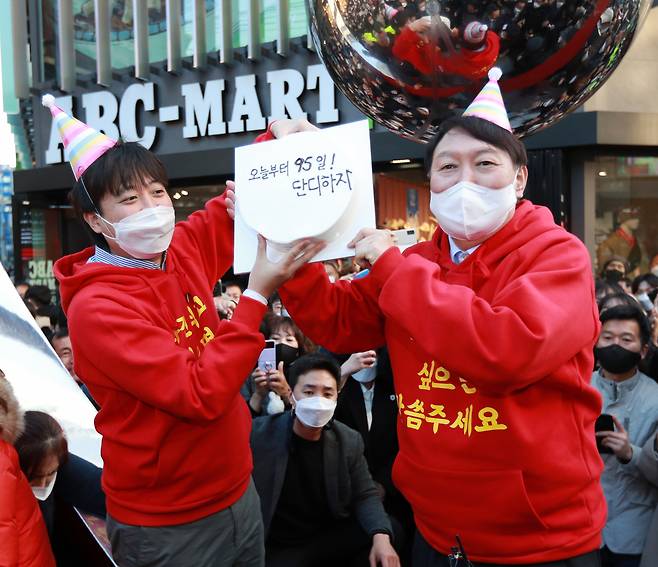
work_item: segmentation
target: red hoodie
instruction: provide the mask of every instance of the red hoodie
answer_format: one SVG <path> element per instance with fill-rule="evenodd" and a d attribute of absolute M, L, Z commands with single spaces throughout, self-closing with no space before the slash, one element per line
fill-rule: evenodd
<path fill-rule="evenodd" d="M 18 456 L 13 446 L 3 440 L 0 430 L 0 567 L 55 567 L 55 562 L 41 511 L 28 482 L 20 468 Z"/>
<path fill-rule="evenodd" d="M 109 514 L 120 522 L 134 525 L 157 526 L 187 523 L 209 515 L 236 503 L 249 485 L 252 463 L 249 441 L 251 416 L 239 390 L 254 366 L 265 341 L 258 330 L 266 306 L 244 296 L 230 321 L 219 321 L 210 290 L 233 261 L 233 225 L 220 198 L 216 198 L 176 227 L 164 270 L 126 268 L 87 262 L 93 248 L 61 259 L 55 265 L 75 357 L 75 369 L 101 407 L 94 424 L 102 435 L 103 483 Z"/>
<path fill-rule="evenodd" d="M 459 534 L 472 561 L 518 564 L 555 561 L 596 550 L 607 514 L 599 480 L 603 465 L 595 447 L 594 422 L 601 409 L 601 398 L 589 384 L 593 362 L 592 350 L 599 332 L 589 255 L 580 240 L 554 224 L 550 211 L 522 200 L 512 220 L 458 266 L 451 261 L 447 236 L 438 230 L 432 242 L 419 243 L 402 254 L 394 247 L 376 261 L 367 278 L 330 284 L 321 265 L 306 266 L 280 290 L 285 306 L 308 337 L 335 352 L 359 352 L 387 343 L 394 372 L 399 411 L 398 430 L 400 450 L 393 469 L 394 481 L 413 507 L 417 527 L 433 548 L 446 555 Z"/>
<path fill-rule="evenodd" d="M 487 31 L 485 44 L 481 50 L 472 50 L 464 48 L 451 54 L 444 54 L 440 48 L 431 42 L 426 40 L 407 26 L 401 31 L 392 48 L 393 55 L 400 60 L 408 62 L 417 70 L 423 74 L 430 76 L 435 73 L 456 74 L 471 80 L 476 80 L 486 76 L 488 71 L 495 63 L 498 57 L 500 48 L 500 39 L 494 31 Z"/>

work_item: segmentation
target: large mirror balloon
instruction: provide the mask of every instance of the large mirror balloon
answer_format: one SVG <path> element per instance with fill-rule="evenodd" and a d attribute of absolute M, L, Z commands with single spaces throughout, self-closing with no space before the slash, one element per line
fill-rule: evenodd
<path fill-rule="evenodd" d="M 314 42 L 336 85 L 360 110 L 397 134 L 419 141 L 427 141 L 446 117 L 464 111 L 485 82 L 488 70 L 495 65 L 502 69 L 503 77 L 500 83 L 512 126 L 519 136 L 531 134 L 555 122 L 582 103 L 598 89 L 617 67 L 637 33 L 651 5 L 651 0 L 445 0 L 308 0 Z"/>

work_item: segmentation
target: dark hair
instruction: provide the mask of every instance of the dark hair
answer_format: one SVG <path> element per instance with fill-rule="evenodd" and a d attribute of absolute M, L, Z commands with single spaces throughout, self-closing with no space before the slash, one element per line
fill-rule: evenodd
<path fill-rule="evenodd" d="M 81 220 L 85 228 L 95 244 L 109 251 L 105 238 L 101 235 L 94 232 L 84 220 L 84 213 L 102 213 L 100 205 L 100 201 L 108 194 L 119 195 L 124 188 L 132 187 L 154 181 L 162 184 L 164 188 L 168 189 L 168 179 L 165 168 L 157 156 L 136 142 L 119 142 L 95 161 L 84 173 L 81 180 L 77 180 L 69 194 L 69 200 L 77 217 Z"/>
<path fill-rule="evenodd" d="M 644 282 L 648 283 L 653 289 L 658 288 L 658 277 L 652 273 L 647 273 L 638 276 L 634 278 L 631 284 L 631 289 L 634 294 L 638 291 L 640 284 Z"/>
<path fill-rule="evenodd" d="M 239 287 L 241 291 L 243 291 L 243 287 L 242 286 L 239 282 L 235 281 L 231 281 L 223 283 L 224 290 L 226 291 L 230 287 Z"/>
<path fill-rule="evenodd" d="M 269 339 L 272 334 L 280 329 L 284 329 L 292 333 L 297 340 L 300 356 L 306 354 L 315 350 L 315 346 L 302 332 L 290 317 L 275 315 L 273 314 L 265 319 L 267 325 L 264 334 Z"/>
<path fill-rule="evenodd" d="M 601 272 L 602 277 L 605 277 L 605 273 L 610 263 L 615 262 L 621 262 L 624 266 L 624 270 L 625 274 L 629 273 L 630 269 L 629 265 L 626 259 L 620 256 L 613 256 L 606 260 L 602 267 Z"/>
<path fill-rule="evenodd" d="M 603 279 L 596 279 L 595 284 L 595 294 L 597 298 L 600 298 L 599 301 L 606 296 L 619 293 L 625 293 L 619 284 Z"/>
<path fill-rule="evenodd" d="M 288 379 L 290 387 L 294 388 L 300 377 L 313 370 L 324 370 L 330 373 L 332 377 L 336 380 L 337 388 L 340 384 L 341 374 L 341 369 L 338 363 L 334 358 L 319 354 L 307 354 L 295 360 L 290 367 Z"/>
<path fill-rule="evenodd" d="M 68 455 L 68 444 L 62 428 L 58 422 L 49 414 L 39 411 L 26 411 L 24 415 L 25 428 L 23 432 L 18 438 L 15 444 L 15 448 L 18 454 L 21 469 L 28 480 L 32 480 L 39 467 L 46 457 L 51 454 L 56 454 L 60 466 L 65 463 Z"/>
<path fill-rule="evenodd" d="M 475 138 L 489 144 L 506 152 L 516 167 L 526 166 L 528 161 L 525 147 L 521 141 L 511 133 L 497 125 L 483 119 L 472 116 L 454 116 L 441 123 L 436 134 L 426 147 L 425 159 L 424 164 L 426 173 L 429 174 L 432 164 L 434 151 L 445 135 L 453 129 L 462 129 Z"/>
<path fill-rule="evenodd" d="M 598 302 L 599 313 L 602 313 L 604 310 L 612 308 L 614 306 L 621 305 L 634 307 L 638 307 L 638 303 L 633 297 L 622 291 L 620 292 L 614 293 L 603 296 Z M 612 302 L 617 302 L 616 305 L 610 306 Z"/>
<path fill-rule="evenodd" d="M 33 285 L 26 291 L 24 299 L 27 300 L 32 301 L 37 308 L 51 304 L 52 298 L 52 291 L 47 286 L 41 285 Z"/>
<path fill-rule="evenodd" d="M 647 317 L 638 305 L 618 305 L 604 310 L 600 314 L 600 321 L 602 325 L 611 320 L 635 320 L 639 326 L 641 342 L 643 346 L 649 343 L 651 331 L 650 325 Z"/>
<path fill-rule="evenodd" d="M 60 328 L 60 329 L 56 331 L 53 335 L 51 339 L 51 344 L 56 340 L 66 338 L 70 336 L 69 333 L 68 328 Z"/>

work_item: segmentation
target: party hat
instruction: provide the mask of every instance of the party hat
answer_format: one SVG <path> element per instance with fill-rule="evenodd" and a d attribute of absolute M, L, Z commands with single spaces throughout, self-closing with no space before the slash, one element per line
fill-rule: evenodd
<path fill-rule="evenodd" d="M 488 71 L 489 81 L 475 99 L 465 111 L 462 116 L 474 116 L 491 122 L 510 132 L 512 132 L 507 113 L 502 97 L 498 82 L 502 75 L 501 69 L 494 67 Z"/>
<path fill-rule="evenodd" d="M 56 105 L 53 95 L 47 94 L 42 97 L 42 105 L 50 109 L 53 119 L 57 126 L 64 147 L 65 155 L 71 166 L 76 180 L 80 178 L 91 164 L 111 148 L 115 146 L 117 142 L 82 122 L 70 116 L 66 112 Z"/>

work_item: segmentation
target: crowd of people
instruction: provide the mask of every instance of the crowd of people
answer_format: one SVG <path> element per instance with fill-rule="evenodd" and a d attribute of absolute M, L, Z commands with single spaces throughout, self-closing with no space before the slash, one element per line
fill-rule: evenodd
<path fill-rule="evenodd" d="M 415 527 L 410 506 L 393 482 L 392 471 L 398 445 L 396 426 L 399 412 L 394 390 L 392 369 L 386 348 L 338 356 L 309 340 L 289 316 L 276 293 L 269 298 L 268 309 L 261 322 L 260 332 L 276 344 L 278 367 L 265 371 L 257 366 L 245 380 L 241 392 L 254 420 L 251 444 L 254 456 L 254 480 L 262 502 L 268 565 L 317 565 L 328 558 L 349 557 L 351 566 L 365 565 L 373 542 L 360 519 L 364 513 L 369 531 L 391 534 L 403 564 L 410 565 L 411 543 Z M 652 272 L 629 278 L 628 263 L 620 256 L 605 263 L 596 282 L 596 296 L 602 327 L 595 349 L 597 364 L 591 381 L 603 397 L 602 413 L 614 415 L 614 429 L 596 432 L 605 466 L 601 481 L 608 505 L 608 518 L 604 532 L 604 553 L 658 558 L 658 510 L 658 358 L 658 278 Z M 0 426 L 4 441 L 15 446 L 19 466 L 32 489 L 34 501 L 23 487 L 18 491 L 31 545 L 24 552 L 44 557 L 38 565 L 47 565 L 47 534 L 53 534 L 55 498 L 105 518 L 105 507 L 98 469 L 69 452 L 63 430 L 51 416 L 39 411 L 20 412 L 7 380 L 0 380 Z M 99 407 L 74 369 L 74 356 L 64 314 L 45 288 L 18 281 L 15 286 L 65 367 L 94 404 Z M 293 412 L 293 399 L 303 399 L 305 387 L 311 393 L 326 387 L 327 398 L 336 400 L 335 410 L 327 412 L 327 429 L 338 448 L 330 458 L 316 452 L 300 421 L 301 436 L 293 426 L 301 408 Z M 215 286 L 215 307 L 221 320 L 230 320 L 244 290 L 239 283 L 231 281 Z M 323 263 L 329 282 L 351 281 L 361 269 L 349 258 Z M 323 502 L 322 509 L 305 509 L 302 517 L 297 507 L 309 494 Z M 341 487 L 327 487 L 327 480 L 342 482 L 341 474 L 357 466 L 362 477 L 349 477 Z M 39 504 L 47 530 L 38 529 L 35 504 Z M 76 496 L 81 478 L 86 479 L 86 495 Z M 323 371 L 324 384 L 315 384 L 313 372 Z M 330 466 L 323 483 L 312 483 Z M 330 502 L 324 491 L 343 499 Z M 3 542 L 11 541 L 9 534 L 0 532 Z M 8 545 L 6 558 L 17 551 Z M 14 470 L 11 478 L 18 482 L 21 476 Z M 315 427 L 315 437 L 325 430 Z"/>
<path fill-rule="evenodd" d="M 69 116 L 45 99 L 59 128 L 76 180 L 69 199 L 94 246 L 60 259 L 54 266 L 60 293 L 54 309 L 48 291 L 18 281 L 16 286 L 67 370 L 98 409 L 94 425 L 102 437 L 103 471 L 69 452 L 63 429 L 51 416 L 37 411 L 22 412 L 4 375 L 0 376 L 0 565 L 53 565 L 51 506 L 63 502 L 105 519 L 112 556 L 120 567 L 292 566 L 479 567 L 526 565 L 558 567 L 651 567 L 658 559 L 658 388 L 655 369 L 658 281 L 653 274 L 634 275 L 622 258 L 609 258 L 595 284 L 585 245 L 554 222 L 551 212 L 523 198 L 528 176 L 526 150 L 512 131 L 498 87 L 485 90 L 489 112 L 481 113 L 477 98 L 464 114 L 445 121 L 427 149 L 426 169 L 430 182 L 430 209 L 440 225 L 432 239 L 400 252 L 391 231 L 363 228 L 350 243 L 355 258 L 309 264 L 325 244 L 313 238 L 296 241 L 277 261 L 267 257 L 267 241 L 259 235 L 257 256 L 246 285 L 222 280 L 231 264 L 235 185 L 176 226 L 164 167 L 156 156 L 137 143 L 117 143 Z M 258 143 L 316 129 L 304 120 L 282 120 L 271 124 Z"/>

